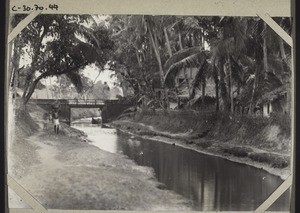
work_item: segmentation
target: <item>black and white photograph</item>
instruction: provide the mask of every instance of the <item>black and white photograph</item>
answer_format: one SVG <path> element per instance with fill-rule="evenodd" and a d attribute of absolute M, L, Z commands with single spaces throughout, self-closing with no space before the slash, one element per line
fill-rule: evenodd
<path fill-rule="evenodd" d="M 292 47 L 259 16 L 216 16 L 184 15 L 114 14 L 41 14 L 32 18 L 8 44 L 8 117 L 7 164 L 8 176 L 45 209 L 70 210 L 184 211 L 255 211 L 291 175 L 293 75 Z M 8 184 L 8 204 L 11 209 L 33 208 L 32 204 Z M 291 193 L 289 188 L 265 210 L 290 212 Z M 272 21 L 291 37 L 293 21 L 292 17 L 272 17 Z M 30 15 L 23 13 L 9 15 L 9 27 L 11 31 L 26 21 Z M 49 5 L 48 10 L 56 9 L 57 5 Z"/>

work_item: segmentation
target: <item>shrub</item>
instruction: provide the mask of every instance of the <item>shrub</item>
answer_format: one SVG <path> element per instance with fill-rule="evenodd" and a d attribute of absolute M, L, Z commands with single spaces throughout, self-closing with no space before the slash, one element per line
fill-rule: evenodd
<path fill-rule="evenodd" d="M 197 143 L 196 145 L 204 149 L 205 149 L 211 146 L 212 144 L 213 143 L 209 141 L 205 141 L 203 142 Z"/>
<path fill-rule="evenodd" d="M 188 145 L 195 144 L 195 142 L 193 141 L 186 141 L 185 143 Z"/>
<path fill-rule="evenodd" d="M 272 167 L 277 168 L 284 168 L 288 166 L 289 164 L 289 157 L 284 157 L 277 154 L 269 153 L 251 153 L 247 156 L 249 156 L 249 158 L 255 161 L 261 162 L 263 163 L 267 163 L 271 165 Z"/>
<path fill-rule="evenodd" d="M 288 114 L 278 113 L 272 113 L 269 119 L 270 119 L 270 124 L 278 125 L 280 128 L 283 134 L 287 136 L 290 136 L 291 126 L 291 118 Z"/>
<path fill-rule="evenodd" d="M 239 157 L 246 157 L 249 155 L 247 154 L 253 151 L 251 148 L 243 147 L 226 147 L 228 148 L 223 148 L 223 152 L 232 155 Z"/>
<path fill-rule="evenodd" d="M 15 120 L 16 118 L 16 124 L 17 128 L 18 128 L 24 133 L 28 135 L 30 135 L 37 131 L 39 128 L 39 126 L 33 119 L 30 115 L 26 106 L 21 105 L 22 106 L 18 106 L 20 107 L 16 109 L 16 115 Z"/>

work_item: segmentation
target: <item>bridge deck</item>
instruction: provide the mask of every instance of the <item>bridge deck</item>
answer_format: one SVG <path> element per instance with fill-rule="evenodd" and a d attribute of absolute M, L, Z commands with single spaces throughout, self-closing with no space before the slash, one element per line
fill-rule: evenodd
<path fill-rule="evenodd" d="M 110 100 L 92 99 L 59 99 L 56 101 L 59 101 L 60 105 L 68 105 L 73 107 L 74 106 L 88 106 L 92 107 L 101 106 L 105 105 L 106 102 L 113 102 L 116 100 Z M 57 99 L 30 99 L 30 103 L 31 102 L 43 105 L 49 105 L 53 104 L 56 100 Z"/>
<path fill-rule="evenodd" d="M 68 104 L 70 107 L 87 108 L 93 108 L 102 107 L 106 104 L 105 103 L 103 100 L 91 99 L 87 99 L 85 100 L 68 100 Z"/>
<path fill-rule="evenodd" d="M 91 99 L 81 100 L 77 100 L 73 99 L 75 100 L 68 100 L 68 104 L 71 105 L 101 105 L 105 104 L 103 100 Z"/>

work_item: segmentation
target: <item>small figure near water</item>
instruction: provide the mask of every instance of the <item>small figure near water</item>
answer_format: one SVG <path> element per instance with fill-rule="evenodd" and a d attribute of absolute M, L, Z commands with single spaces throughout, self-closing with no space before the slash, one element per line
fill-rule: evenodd
<path fill-rule="evenodd" d="M 59 132 L 59 130 L 60 126 L 58 112 L 60 111 L 53 111 L 53 115 L 52 113 L 53 119 L 54 127 L 54 131 L 57 135 Z"/>
<path fill-rule="evenodd" d="M 60 126 L 59 120 L 60 104 L 58 100 L 56 100 L 52 106 L 52 118 L 54 126 L 54 132 L 57 134 L 59 134 L 59 130 Z"/>

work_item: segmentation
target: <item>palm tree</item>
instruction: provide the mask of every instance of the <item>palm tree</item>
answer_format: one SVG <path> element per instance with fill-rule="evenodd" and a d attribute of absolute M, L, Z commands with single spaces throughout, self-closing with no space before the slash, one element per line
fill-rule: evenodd
<path fill-rule="evenodd" d="M 241 18 L 224 17 L 219 20 L 218 29 L 219 35 L 217 41 L 214 42 L 212 46 L 212 61 L 216 61 L 217 65 L 218 72 L 220 77 L 220 92 L 224 107 L 228 111 L 233 112 L 234 105 L 233 88 L 234 83 L 233 72 L 237 70 L 233 68 L 233 63 L 238 63 L 237 61 L 245 47 L 246 33 L 247 23 L 245 19 Z"/>
<path fill-rule="evenodd" d="M 204 91 L 203 84 L 205 81 L 205 77 L 208 66 L 207 60 L 209 55 L 207 51 L 202 51 L 198 45 L 198 47 L 194 47 L 186 49 L 181 50 L 177 52 L 170 58 L 165 63 L 164 67 L 167 72 L 165 76 L 164 84 L 169 88 L 175 87 L 175 90 L 178 91 L 177 85 L 175 83 L 175 79 L 179 71 L 189 68 L 196 67 L 198 68 L 194 81 L 190 83 L 189 90 L 189 100 L 194 99 L 197 89 L 202 82 L 202 91 Z M 204 94 L 205 96 L 205 91 Z"/>
<path fill-rule="evenodd" d="M 159 40 L 161 40 L 162 36 L 163 35 L 159 33 L 158 27 L 161 20 L 159 17 L 156 17 L 148 15 L 141 15 L 137 16 L 131 16 L 129 22 L 129 26 L 136 28 L 136 33 L 140 35 L 140 36 L 144 35 L 148 35 L 156 60 L 158 64 L 158 71 L 160 80 L 160 84 L 163 91 L 163 99 L 165 99 L 161 101 L 165 102 L 167 99 L 167 92 L 165 88 L 164 87 L 164 72 L 162 64 L 162 60 L 161 57 Z"/>

